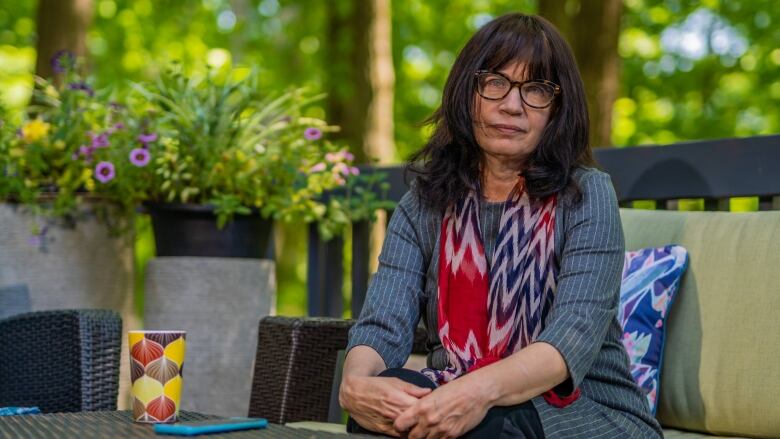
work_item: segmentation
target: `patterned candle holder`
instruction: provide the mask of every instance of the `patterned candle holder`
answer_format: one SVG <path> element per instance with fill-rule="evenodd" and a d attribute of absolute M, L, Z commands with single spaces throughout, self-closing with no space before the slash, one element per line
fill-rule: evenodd
<path fill-rule="evenodd" d="M 185 331 L 129 331 L 129 337 L 133 406 L 133 418 L 136 422 L 153 423 L 168 423 L 177 421 L 180 405 L 182 385 L 182 370 L 185 353 Z"/>

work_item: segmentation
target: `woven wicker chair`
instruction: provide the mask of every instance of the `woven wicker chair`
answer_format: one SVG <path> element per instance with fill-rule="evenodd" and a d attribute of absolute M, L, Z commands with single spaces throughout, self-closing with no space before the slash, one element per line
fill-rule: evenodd
<path fill-rule="evenodd" d="M 118 387 L 120 346 L 122 323 L 120 316 L 115 311 L 101 310 L 58 310 L 24 313 L 0 321 L 0 406 L 38 406 L 44 413 L 108 410 L 116 410 Z"/>
<path fill-rule="evenodd" d="M 265 317 L 259 323 L 258 343 L 248 416 L 263 417 L 274 423 L 305 421 L 327 422 L 330 408 L 334 374 L 339 350 L 346 349 L 348 332 L 354 321 L 328 318 Z M 414 353 L 425 353 L 425 332 L 418 329 L 413 348 Z"/>

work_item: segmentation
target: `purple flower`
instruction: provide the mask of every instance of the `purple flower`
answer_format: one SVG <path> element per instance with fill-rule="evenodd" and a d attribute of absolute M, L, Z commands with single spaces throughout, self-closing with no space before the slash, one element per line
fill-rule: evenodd
<path fill-rule="evenodd" d="M 352 175 L 358 176 L 360 174 L 360 170 L 356 167 L 350 167 L 350 171 Z"/>
<path fill-rule="evenodd" d="M 345 177 L 350 175 L 350 168 L 346 165 L 343 163 L 337 163 L 333 168 L 334 173 L 340 173 Z"/>
<path fill-rule="evenodd" d="M 353 154 L 346 150 L 344 150 L 343 153 L 344 158 L 349 161 L 354 161 L 355 158 Z"/>
<path fill-rule="evenodd" d="M 152 133 L 150 134 L 143 134 L 139 135 L 137 139 L 146 146 L 149 143 L 156 141 L 158 137 L 156 133 Z"/>
<path fill-rule="evenodd" d="M 129 158 L 132 164 L 138 167 L 143 167 L 147 165 L 151 159 L 151 155 L 147 149 L 143 148 L 136 148 L 131 151 Z"/>
<path fill-rule="evenodd" d="M 115 176 L 115 169 L 114 165 L 110 162 L 106 161 L 101 161 L 103 162 L 99 162 L 95 168 L 95 175 L 96 179 L 102 183 L 106 183 L 112 180 Z"/>
<path fill-rule="evenodd" d="M 58 50 L 52 57 L 50 61 L 52 68 L 55 73 L 63 73 L 73 67 L 75 63 L 75 57 L 73 53 L 67 50 Z"/>
<path fill-rule="evenodd" d="M 68 88 L 72 90 L 79 90 L 83 91 L 92 98 L 94 95 L 94 91 L 91 86 L 89 86 L 86 82 L 82 81 L 78 82 L 73 82 L 69 84 L 68 83 Z"/>
<path fill-rule="evenodd" d="M 95 149 L 93 146 L 83 145 L 82 144 L 79 148 L 79 154 L 83 156 L 87 159 L 90 159 Z"/>
<path fill-rule="evenodd" d="M 92 139 L 92 148 L 101 148 L 110 146 L 110 143 L 108 139 L 108 134 L 104 133 L 97 135 L 91 133 L 89 134 Z"/>
<path fill-rule="evenodd" d="M 326 168 L 326 164 L 321 162 L 316 164 L 310 168 L 309 172 L 314 173 L 321 172 L 325 170 Z"/>
<path fill-rule="evenodd" d="M 125 128 L 125 126 L 124 124 L 120 122 L 113 125 L 112 129 L 115 131 L 121 130 Z"/>
<path fill-rule="evenodd" d="M 316 128 L 307 128 L 304 132 L 304 137 L 308 140 L 317 140 L 321 138 L 322 136 L 322 131 Z"/>
<path fill-rule="evenodd" d="M 95 148 L 91 146 L 85 145 L 81 145 L 79 148 L 79 152 L 73 154 L 73 159 L 76 160 L 79 156 L 83 157 L 86 163 L 90 163 L 92 161 Z"/>

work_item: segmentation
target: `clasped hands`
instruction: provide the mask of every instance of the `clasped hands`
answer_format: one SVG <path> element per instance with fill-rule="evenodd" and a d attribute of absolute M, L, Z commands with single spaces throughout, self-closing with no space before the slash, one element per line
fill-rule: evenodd
<path fill-rule="evenodd" d="M 464 376 L 434 390 L 419 387 L 396 378 L 382 377 L 345 377 L 341 387 L 339 396 L 341 406 L 349 412 L 353 419 L 365 428 L 382 434 L 413 439 L 422 438 L 446 438 L 457 437 L 469 431 L 481 422 L 490 407 L 490 401 L 488 393 L 468 376 Z"/>

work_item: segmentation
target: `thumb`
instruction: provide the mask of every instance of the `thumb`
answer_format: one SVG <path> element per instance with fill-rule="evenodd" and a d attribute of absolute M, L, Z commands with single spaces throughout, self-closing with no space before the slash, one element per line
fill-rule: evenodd
<path fill-rule="evenodd" d="M 420 398 L 427 395 L 431 393 L 432 389 L 424 387 L 419 387 L 414 385 L 410 383 L 405 383 L 402 389 L 408 394 L 417 398 Z"/>

